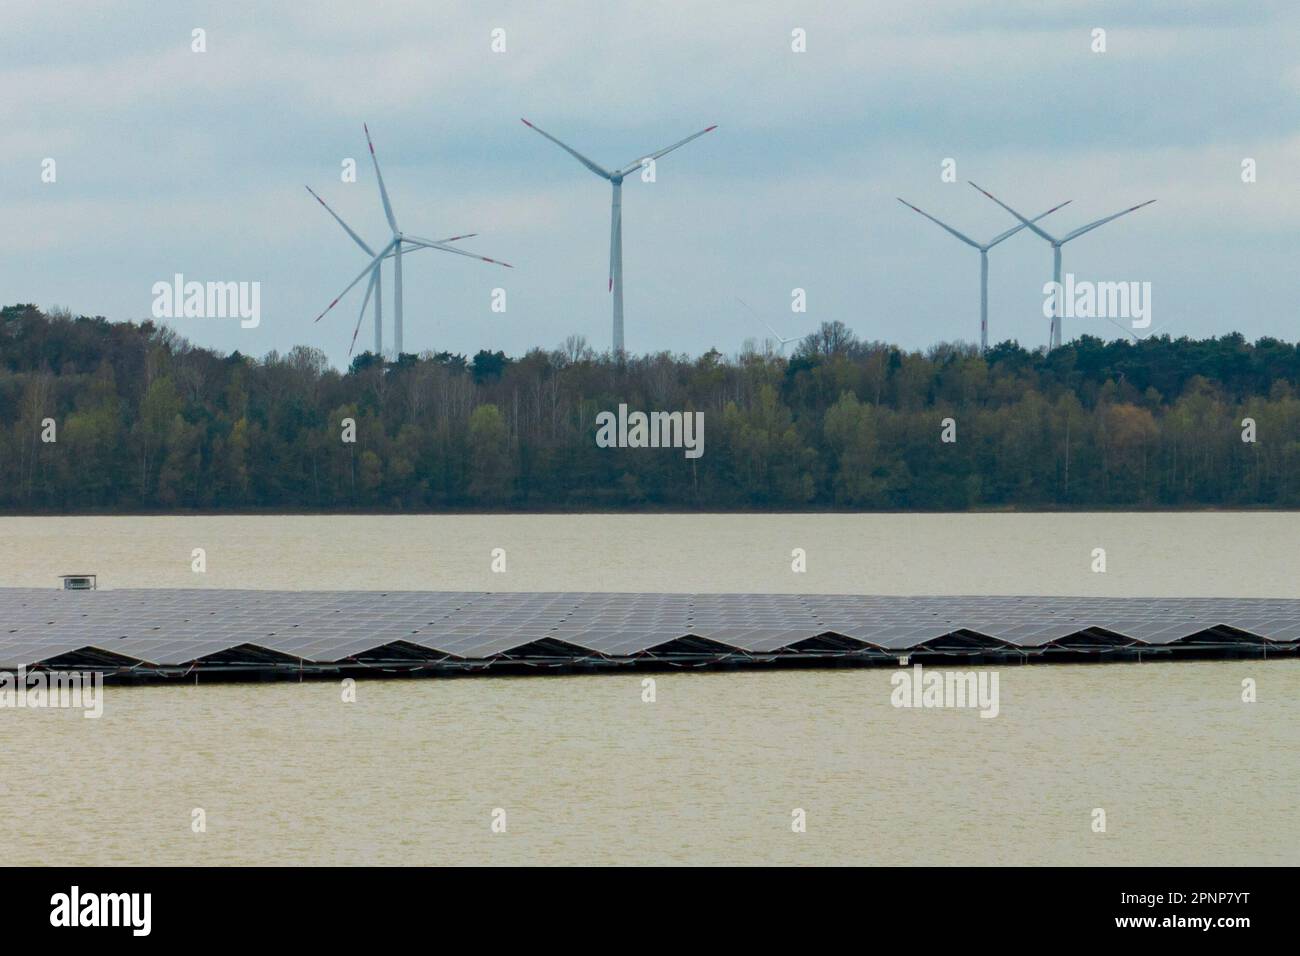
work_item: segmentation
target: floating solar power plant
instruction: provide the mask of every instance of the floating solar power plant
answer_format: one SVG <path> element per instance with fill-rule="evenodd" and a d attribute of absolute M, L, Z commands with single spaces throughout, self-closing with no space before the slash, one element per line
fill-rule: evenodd
<path fill-rule="evenodd" d="M 93 669 L 110 678 L 172 680 L 205 674 L 230 678 L 354 674 L 527 673 L 642 668 L 896 664 L 902 659 L 969 663 L 1134 660 L 1206 657 L 1295 655 L 1300 644 L 1300 600 L 1278 599 L 1020 597 L 901 597 L 841 595 L 413 592 L 304 592 L 198 589 L 89 590 L 0 589 L 0 669 Z"/>

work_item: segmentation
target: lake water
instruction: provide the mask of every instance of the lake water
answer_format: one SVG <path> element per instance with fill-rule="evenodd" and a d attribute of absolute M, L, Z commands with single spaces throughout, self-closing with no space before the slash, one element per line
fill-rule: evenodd
<path fill-rule="evenodd" d="M 984 720 L 973 710 L 894 709 L 888 669 L 656 673 L 656 700 L 642 702 L 642 674 L 359 681 L 356 702 L 344 702 L 338 682 L 109 688 L 100 721 L 73 712 L 1 709 L 0 828 L 10 863 L 969 863 L 1202 864 L 1299 862 L 1300 660 L 999 667 L 1000 714 Z M 62 572 L 98 572 L 102 586 L 540 590 L 729 591 L 1296 597 L 1300 514 L 1002 515 L 882 515 L 55 518 L 0 519 L 0 586 L 51 586 Z M 807 549 L 808 573 L 791 573 L 790 550 Z M 491 549 L 506 548 L 507 573 L 490 572 Z M 206 549 L 207 574 L 190 571 L 192 548 Z M 1089 570 L 1097 547 L 1106 549 L 1106 574 Z M 1245 678 L 1257 682 L 1258 703 L 1241 701 Z M 790 829 L 795 809 L 806 811 L 806 833 Z M 205 811 L 206 833 L 191 830 L 195 808 Z M 1106 833 L 1092 830 L 1096 808 L 1106 811 Z M 504 811 L 505 833 L 491 830 L 497 809 Z"/>

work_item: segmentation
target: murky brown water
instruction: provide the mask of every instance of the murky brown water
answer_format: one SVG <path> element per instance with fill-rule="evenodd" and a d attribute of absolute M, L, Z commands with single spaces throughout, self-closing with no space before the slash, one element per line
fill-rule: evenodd
<path fill-rule="evenodd" d="M 642 702 L 642 674 L 361 681 L 355 703 L 344 703 L 338 682 L 109 688 L 102 720 L 70 712 L 0 709 L 0 834 L 10 863 L 1007 863 L 1166 864 L 1299 863 L 1300 660 L 1000 667 L 1000 716 L 982 720 L 975 711 L 894 709 L 887 669 L 657 674 L 657 701 Z M 0 519 L 0 585 L 46 586 L 61 571 L 97 571 L 106 586 L 707 590 L 1296 596 L 1297 515 L 1001 515 L 993 516 L 803 516 Z M 808 575 L 789 572 L 792 547 L 809 551 Z M 1088 571 L 1092 547 L 1107 548 L 1108 573 Z M 492 547 L 507 548 L 507 574 L 488 571 Z M 192 547 L 207 549 L 208 574 L 189 571 Z M 1258 681 L 1258 703 L 1241 702 L 1246 677 Z M 807 833 L 790 831 L 795 808 L 807 813 Z M 206 811 L 207 832 L 191 832 L 193 809 Z M 1092 832 L 1093 808 L 1105 809 L 1107 832 Z M 492 833 L 492 812 L 505 810 L 506 833 Z"/>

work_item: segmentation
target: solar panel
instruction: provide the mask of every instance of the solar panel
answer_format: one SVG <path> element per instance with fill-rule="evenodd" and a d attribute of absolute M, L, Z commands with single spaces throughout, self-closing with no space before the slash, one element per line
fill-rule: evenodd
<path fill-rule="evenodd" d="M 1128 644 L 1152 648 L 1175 648 L 1195 636 L 1197 649 L 1219 640 L 1230 644 L 1232 632 L 1293 649 L 1300 638 L 1300 599 L 1110 598 L 1031 596 L 913 596 L 746 594 L 407 592 L 304 592 L 199 588 L 80 591 L 0 588 L 0 667 L 30 666 L 90 647 L 153 667 L 182 667 L 220 654 L 223 661 L 250 658 L 332 664 L 362 655 L 407 657 L 476 662 L 565 654 L 612 658 L 740 654 L 777 655 L 802 642 L 825 636 L 815 647 L 818 653 L 873 654 L 921 649 L 991 651 L 1004 644 L 1030 652 L 1053 647 L 1074 651 Z M 246 646 L 260 648 L 264 654 L 224 654 Z"/>

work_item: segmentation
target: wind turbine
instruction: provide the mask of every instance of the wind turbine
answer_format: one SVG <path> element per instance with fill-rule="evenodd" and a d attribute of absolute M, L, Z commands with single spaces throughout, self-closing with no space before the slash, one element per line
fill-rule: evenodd
<path fill-rule="evenodd" d="M 985 243 L 980 243 L 974 240 L 908 202 L 896 197 L 903 204 L 936 224 L 963 242 L 979 250 L 981 257 L 981 304 L 980 308 L 981 324 L 981 351 L 985 353 L 988 349 L 988 254 L 989 250 L 1027 226 L 1025 222 L 1001 233 Z M 1058 210 L 1072 201 L 1068 200 L 1041 214 L 1032 221 L 1035 222 Z"/>
<path fill-rule="evenodd" d="M 1141 342 L 1154 337 L 1159 331 L 1165 328 L 1173 322 L 1166 322 L 1152 330 L 1145 335 L 1141 335 L 1129 328 L 1116 321 L 1109 316 L 1102 316 L 1110 323 L 1133 338 L 1135 342 Z"/>
<path fill-rule="evenodd" d="M 761 318 L 744 300 L 737 297 L 737 301 L 741 304 L 757 318 L 772 334 L 779 344 L 779 354 L 784 357 L 786 345 L 791 342 L 797 341 L 799 337 L 782 337 L 766 320 Z"/>
<path fill-rule="evenodd" d="M 622 356 L 624 349 L 621 204 L 621 191 L 624 178 L 647 162 L 652 162 L 693 140 L 717 128 L 716 124 L 634 162 L 620 169 L 607 170 L 525 119 L 520 118 L 524 124 L 565 150 L 590 171 L 612 184 L 609 292 L 613 293 L 613 348 L 616 356 Z"/>
<path fill-rule="evenodd" d="M 367 302 L 372 288 L 375 296 L 374 319 L 374 354 L 383 357 L 382 310 L 382 262 L 374 267 L 375 281 L 367 292 Z M 306 189 L 368 256 L 375 257 L 375 251 L 317 194 L 307 185 Z M 361 311 L 348 353 L 351 357 L 364 315 L 366 303 L 363 303 Z M 445 243 L 473 237 L 478 234 L 465 234 L 448 238 L 439 241 Z M 397 254 L 391 251 L 382 258 L 391 259 Z M 411 251 L 419 251 L 422 246 Z"/>
<path fill-rule="evenodd" d="M 1025 226 L 1051 244 L 1053 251 L 1053 276 L 1057 291 L 1061 288 L 1061 248 L 1065 243 L 1115 219 L 1155 202 L 1157 200 L 1152 199 L 1080 227 L 1060 237 L 1054 237 L 1044 231 L 976 184 L 969 182 L 972 186 L 1018 219 Z M 1063 306 L 1062 297 L 1058 291 L 1055 297 L 1051 330 L 1050 348 L 1060 347 L 1062 343 L 1062 326 Z"/>
<path fill-rule="evenodd" d="M 384 212 L 392 232 L 391 240 L 376 254 L 335 214 L 335 217 L 350 235 L 373 257 L 364 270 L 345 288 L 315 320 L 319 322 L 353 287 L 369 274 L 370 280 L 361 310 L 362 318 L 371 293 L 375 293 L 378 308 L 381 292 L 379 283 L 383 259 L 390 258 L 394 260 L 395 279 L 394 283 L 395 313 L 395 354 L 400 355 L 403 347 L 403 284 L 402 261 L 405 246 L 436 249 L 511 268 L 510 264 L 466 251 L 447 244 L 450 240 L 432 240 L 404 233 L 398 228 L 367 127 L 363 124 L 376 175 Z M 377 344 L 381 344 L 380 336 L 377 332 Z M 353 344 L 357 334 L 354 330 Z M 362 321 L 359 317 L 357 329 Z"/>

